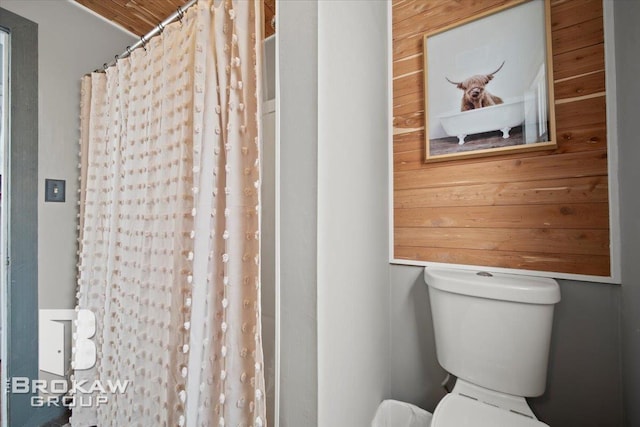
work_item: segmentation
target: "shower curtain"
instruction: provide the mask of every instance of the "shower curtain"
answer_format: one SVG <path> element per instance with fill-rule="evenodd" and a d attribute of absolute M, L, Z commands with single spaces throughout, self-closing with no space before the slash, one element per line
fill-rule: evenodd
<path fill-rule="evenodd" d="M 82 80 L 81 108 L 78 308 L 92 311 L 97 319 L 94 336 L 76 335 L 76 342 L 88 340 L 96 350 L 96 364 L 88 369 L 75 369 L 73 381 L 77 384 L 71 426 L 265 426 L 265 414 L 259 271 L 260 108 L 261 92 L 260 5 L 258 0 L 200 0 L 179 20 L 169 25 L 158 35 L 102 73 L 93 73 Z M 115 391 L 107 385 L 119 381 L 127 387 Z"/>

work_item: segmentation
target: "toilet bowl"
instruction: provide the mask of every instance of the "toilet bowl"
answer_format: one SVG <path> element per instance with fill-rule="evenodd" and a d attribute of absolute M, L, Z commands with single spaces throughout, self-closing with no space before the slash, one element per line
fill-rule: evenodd
<path fill-rule="evenodd" d="M 527 404 L 524 398 L 506 395 L 475 386 L 462 380 L 458 380 L 454 389 L 439 402 L 433 414 L 413 405 L 393 400 L 385 400 L 378 408 L 371 427 L 549 427 L 548 425 L 537 420 Z"/>
<path fill-rule="evenodd" d="M 512 396 L 479 387 L 459 379 L 451 393 L 444 397 L 438 404 L 431 420 L 429 427 L 550 427 L 545 423 L 538 421 L 523 397 Z"/>
<path fill-rule="evenodd" d="M 420 424 L 405 424 L 399 416 L 392 420 L 392 411 L 385 412 L 388 423 L 379 425 L 385 427 L 541 427 L 549 425 L 537 420 L 525 399 L 543 394 L 545 388 L 554 306 L 560 299 L 559 285 L 553 279 L 496 273 L 425 268 L 425 278 L 429 291 L 437 357 L 441 367 L 458 378 L 453 390 L 438 403 L 431 419 Z"/>
<path fill-rule="evenodd" d="M 373 421 L 371 427 L 429 427 L 431 424 L 432 414 L 411 404 L 394 400 L 384 400 L 379 406 L 377 410 Z"/>

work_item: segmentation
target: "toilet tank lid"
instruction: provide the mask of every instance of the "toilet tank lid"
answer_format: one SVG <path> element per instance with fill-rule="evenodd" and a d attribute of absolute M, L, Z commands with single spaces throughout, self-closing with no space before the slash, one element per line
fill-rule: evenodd
<path fill-rule="evenodd" d="M 560 301 L 560 291 L 557 283 L 554 279 L 501 273 L 491 273 L 469 270 L 454 270 L 425 267 L 425 282 L 431 287 L 447 292 L 484 298 L 534 304 L 554 304 Z"/>

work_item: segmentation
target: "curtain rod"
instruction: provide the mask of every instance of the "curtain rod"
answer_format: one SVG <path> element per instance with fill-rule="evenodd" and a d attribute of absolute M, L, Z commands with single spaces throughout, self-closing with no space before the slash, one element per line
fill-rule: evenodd
<path fill-rule="evenodd" d="M 132 51 L 140 47 L 145 47 L 151 38 L 162 32 L 165 27 L 176 20 L 182 20 L 183 17 L 186 10 L 198 2 L 198 0 L 190 0 L 182 6 L 177 8 L 177 10 L 150 31 L 141 37 L 137 42 L 130 46 L 127 46 L 126 50 L 121 54 L 116 56 L 111 62 L 103 64 L 102 70 L 97 69 L 93 72 L 104 72 L 108 68 L 116 64 L 118 60 L 130 56 Z"/>

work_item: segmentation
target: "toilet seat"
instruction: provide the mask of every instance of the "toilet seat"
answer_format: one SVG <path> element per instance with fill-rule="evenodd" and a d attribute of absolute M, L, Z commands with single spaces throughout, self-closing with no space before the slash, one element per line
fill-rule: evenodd
<path fill-rule="evenodd" d="M 450 393 L 442 399 L 436 408 L 432 418 L 431 427 L 549 427 L 548 425 L 539 421 L 534 418 L 497 407 L 491 405 L 456 393 Z"/>

